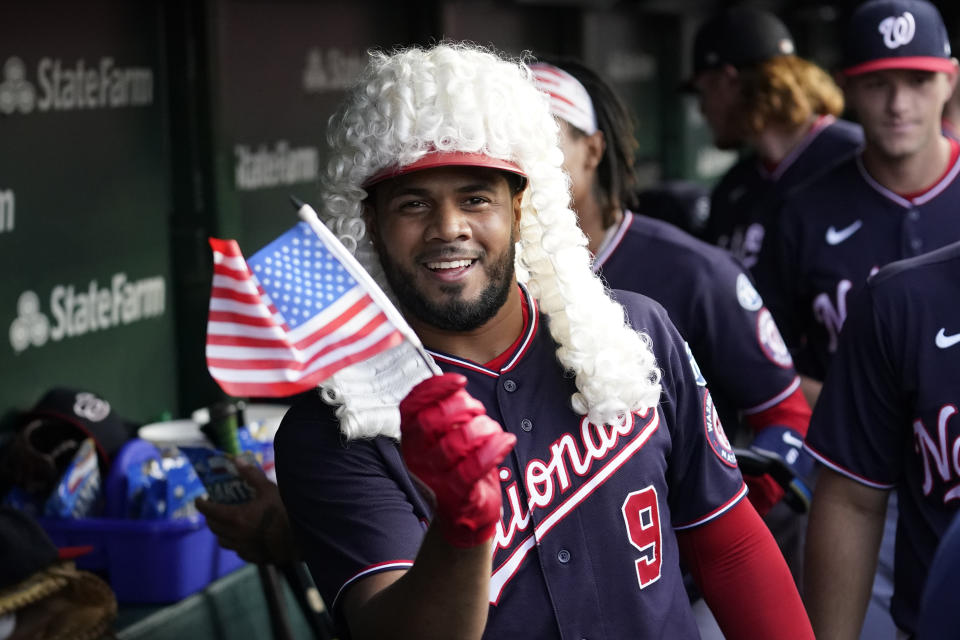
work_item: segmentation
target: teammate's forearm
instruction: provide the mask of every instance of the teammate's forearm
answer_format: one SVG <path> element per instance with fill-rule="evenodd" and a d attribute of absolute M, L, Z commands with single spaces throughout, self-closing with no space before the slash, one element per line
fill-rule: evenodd
<path fill-rule="evenodd" d="M 855 640 L 859 637 L 873 582 L 886 509 L 887 493 L 861 485 L 824 467 L 819 477 L 812 504 L 806 541 L 805 568 L 803 584 L 804 600 L 818 640 Z"/>
<path fill-rule="evenodd" d="M 751 412 L 744 412 L 744 417 L 747 423 L 754 432 L 758 433 L 768 427 L 773 426 L 779 426 L 786 427 L 796 432 L 802 437 L 806 435 L 812 412 L 806 396 L 803 392 L 801 379 L 801 385 L 791 394 L 777 403 L 761 411 Z"/>
<path fill-rule="evenodd" d="M 420 640 L 447 638 L 480 638 L 485 627 L 489 608 L 489 585 L 492 563 L 489 541 L 467 549 L 454 547 L 444 540 L 437 527 L 431 526 L 427 532 L 413 567 L 388 586 L 377 589 L 377 585 L 366 580 L 353 586 L 345 596 L 344 612 L 354 640 L 416 638 Z"/>
<path fill-rule="evenodd" d="M 813 632 L 792 577 L 780 552 L 770 533 L 748 501 L 741 501 L 726 513 L 703 526 L 677 534 L 682 554 L 727 640 L 814 640 Z"/>
<path fill-rule="evenodd" d="M 809 377 L 805 375 L 801 375 L 801 389 L 811 408 L 815 408 L 818 399 L 822 388 L 822 382 L 813 378 Z"/>

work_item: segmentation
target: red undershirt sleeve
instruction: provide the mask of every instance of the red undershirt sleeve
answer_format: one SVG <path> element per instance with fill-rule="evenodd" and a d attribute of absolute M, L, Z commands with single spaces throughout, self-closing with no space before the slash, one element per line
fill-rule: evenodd
<path fill-rule="evenodd" d="M 722 515 L 701 526 L 677 532 L 681 554 L 727 640 L 814 640 L 814 635 L 804 607 L 787 566 L 769 531 L 748 501 L 740 501 L 737 505 Z"/>
<path fill-rule="evenodd" d="M 795 431 L 805 437 L 807 432 L 812 412 L 810 407 L 799 386 L 794 392 L 775 405 L 757 413 L 745 416 L 747 423 L 755 433 L 760 431 L 766 427 L 775 425 L 786 427 Z"/>

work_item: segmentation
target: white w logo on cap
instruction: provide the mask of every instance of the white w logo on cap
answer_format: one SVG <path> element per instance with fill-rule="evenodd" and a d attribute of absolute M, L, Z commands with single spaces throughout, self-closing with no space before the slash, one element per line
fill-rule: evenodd
<path fill-rule="evenodd" d="M 880 24 L 878 30 L 884 37 L 884 44 L 890 49 L 895 49 L 911 42 L 914 38 L 916 26 L 914 16 L 909 12 L 904 12 L 902 16 L 891 16 L 884 19 Z"/>

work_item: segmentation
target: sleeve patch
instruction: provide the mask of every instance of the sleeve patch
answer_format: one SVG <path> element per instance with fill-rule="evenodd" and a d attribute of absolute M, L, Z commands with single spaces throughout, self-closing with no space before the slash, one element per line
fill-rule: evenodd
<path fill-rule="evenodd" d="M 737 278 L 736 283 L 736 293 L 739 304 L 745 309 L 749 311 L 757 311 L 763 306 L 763 302 L 759 293 L 752 284 L 746 274 L 740 273 Z"/>
<path fill-rule="evenodd" d="M 731 445 L 725 433 L 709 390 L 705 390 L 704 399 L 704 424 L 706 437 L 713 451 L 721 460 L 726 465 L 733 468 L 737 467 L 737 461 Z"/>
<path fill-rule="evenodd" d="M 698 387 L 699 386 L 706 387 L 707 383 L 698 364 L 688 343 L 684 342 L 685 350 Z"/>
<path fill-rule="evenodd" d="M 757 316 L 757 338 L 760 346 L 767 358 L 775 364 L 783 368 L 791 368 L 793 363 L 790 353 L 778 329 L 771 313 L 764 307 Z"/>

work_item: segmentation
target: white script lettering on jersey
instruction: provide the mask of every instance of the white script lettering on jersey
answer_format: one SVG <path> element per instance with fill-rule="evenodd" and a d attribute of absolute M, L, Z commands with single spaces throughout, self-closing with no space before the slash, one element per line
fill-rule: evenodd
<path fill-rule="evenodd" d="M 585 418 L 581 419 L 579 434 L 566 433 L 552 443 L 549 461 L 534 459 L 526 466 L 523 479 L 515 480 L 507 467 L 499 470 L 500 483 L 508 483 L 505 488 L 506 498 L 501 521 L 497 524 L 493 552 L 512 547 L 516 536 L 530 529 L 532 511 L 553 507 L 550 513 L 541 518 L 534 528 L 514 549 L 508 558 L 492 572 L 490 588 L 490 603 L 496 604 L 504 588 L 519 568 L 526 555 L 558 523 L 575 509 L 647 443 L 659 426 L 659 412 L 651 409 L 643 413 L 634 412 L 615 425 L 594 425 Z M 572 487 L 571 472 L 583 480 L 579 486 L 568 495 L 562 495 Z M 523 505 L 519 494 L 518 481 L 522 482 L 530 501 Z M 621 446 L 621 439 L 629 436 L 631 440 Z"/>
<path fill-rule="evenodd" d="M 828 352 L 834 353 L 837 347 L 839 334 L 841 330 L 847 314 L 847 297 L 853 285 L 850 280 L 844 279 L 839 281 L 836 287 L 836 293 L 833 299 L 826 293 L 821 293 L 815 297 L 812 306 L 815 318 L 826 328 L 829 337 Z M 868 278 L 872 276 L 879 271 L 879 267 L 875 266 L 870 269 Z"/>
<path fill-rule="evenodd" d="M 900 16 L 891 16 L 884 19 L 880 24 L 878 28 L 879 32 L 884 35 L 884 44 L 890 49 L 895 49 L 908 44 L 913 40 L 915 33 L 916 26 L 914 18 L 910 12 L 905 12 Z"/>
<path fill-rule="evenodd" d="M 813 309 L 815 317 L 826 329 L 829 337 L 828 352 L 834 353 L 837 347 L 839 334 L 841 330 L 847 314 L 847 296 L 852 286 L 852 281 L 844 279 L 837 284 L 835 298 L 836 302 L 826 293 L 819 294 L 813 301 Z"/>
<path fill-rule="evenodd" d="M 947 437 L 947 428 L 949 420 L 957 413 L 957 407 L 951 404 L 943 406 L 939 411 L 936 441 L 932 438 L 922 421 L 918 419 L 914 421 L 913 427 L 916 449 L 922 458 L 924 473 L 922 489 L 925 496 L 929 496 L 933 487 L 933 477 L 931 466 L 935 467 L 938 476 L 943 483 L 952 482 L 953 486 L 944 491 L 943 502 L 945 504 L 952 500 L 960 498 L 960 436 L 954 438 L 948 444 Z"/>

